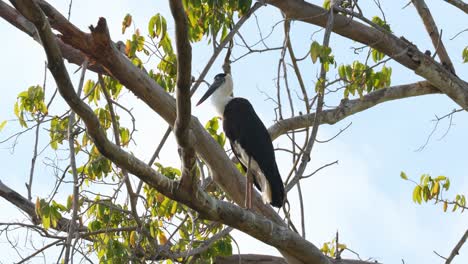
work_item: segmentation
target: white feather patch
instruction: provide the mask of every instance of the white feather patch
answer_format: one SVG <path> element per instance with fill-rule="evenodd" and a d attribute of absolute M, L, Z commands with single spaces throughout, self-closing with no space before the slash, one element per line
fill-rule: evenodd
<path fill-rule="evenodd" d="M 252 158 L 251 160 L 251 164 L 250 169 L 254 172 L 253 174 L 257 182 L 260 186 L 262 194 L 262 199 L 265 204 L 267 204 L 271 203 L 272 199 L 271 191 L 270 186 L 264 174 L 260 168 L 257 162 Z M 235 149 L 236 153 L 240 154 L 240 160 L 243 165 L 247 168 L 248 168 L 248 163 L 249 157 L 245 150 L 242 148 L 240 144 L 236 141 L 233 145 Z"/>

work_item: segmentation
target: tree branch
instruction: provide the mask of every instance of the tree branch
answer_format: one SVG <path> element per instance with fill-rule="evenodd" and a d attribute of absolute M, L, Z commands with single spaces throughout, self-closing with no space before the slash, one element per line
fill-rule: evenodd
<path fill-rule="evenodd" d="M 448 71 L 443 66 L 421 52 L 413 45 L 389 33 L 373 28 L 367 26 L 342 15 L 337 14 L 335 20 L 334 32 L 347 38 L 370 46 L 384 53 L 396 61 L 410 69 L 427 80 L 433 85 L 449 96 L 455 102 L 465 109 L 468 108 L 468 83 L 460 79 Z M 280 9 L 289 19 L 293 19 L 320 26 L 325 28 L 327 19 L 327 10 L 302 0 L 270 0 L 268 3 Z"/>
<path fill-rule="evenodd" d="M 70 112 L 67 132 L 68 134 L 68 138 L 70 158 L 70 165 L 73 177 L 73 191 L 72 216 L 65 246 L 66 246 L 64 263 L 68 263 L 70 259 L 70 253 L 73 257 L 73 252 L 70 251 L 72 240 L 74 237 L 77 223 L 76 222 L 78 218 L 79 200 L 79 181 L 77 168 L 76 164 L 75 153 L 75 133 L 74 129 L 75 119 L 75 113 L 72 111 Z M 82 72 L 80 78 L 77 94 L 78 98 L 81 93 L 84 81 L 86 71 L 89 61 L 85 60 L 82 67 Z"/>
<path fill-rule="evenodd" d="M 468 229 L 464 234 L 460 240 L 453 249 L 450 255 L 447 259 L 445 263 L 446 264 L 450 264 L 454 258 L 455 256 L 459 254 L 459 251 L 468 238 Z"/>
<path fill-rule="evenodd" d="M 266 255 L 252 254 L 237 254 L 239 255 L 234 255 L 226 257 L 217 257 L 215 261 L 216 264 L 236 264 L 240 263 L 245 264 L 289 264 L 285 260 L 279 257 Z M 359 260 L 339 259 L 332 259 L 330 263 L 339 264 L 380 264 L 375 262 Z"/>
<path fill-rule="evenodd" d="M 4 2 L 0 0 L 0 16 L 14 26 L 24 32 L 31 37 L 41 45 L 41 42 L 34 26 L 34 25 L 16 10 Z M 80 51 L 66 44 L 58 38 L 56 38 L 58 44 L 62 53 L 63 57 L 67 59 L 68 62 L 81 66 L 86 59 L 86 56 Z M 108 75 L 108 73 L 98 64 L 90 64 L 88 69 L 97 73 Z"/>
<path fill-rule="evenodd" d="M 192 57 L 191 46 L 188 37 L 188 21 L 181 0 L 169 0 L 170 7 L 175 24 L 175 30 L 177 57 L 177 77 L 176 100 L 176 109 L 177 115 L 174 127 L 174 131 L 178 145 L 180 146 L 180 153 L 182 161 L 182 169 L 181 188 L 186 191 L 191 193 L 196 184 L 195 177 L 196 179 L 195 152 L 193 148 L 189 130 L 191 115 L 191 95 L 190 91 L 191 83 L 191 69 Z"/>
<path fill-rule="evenodd" d="M 467 5 L 464 1 L 460 0 L 443 0 L 446 2 L 458 8 L 468 14 L 468 3 Z"/>
<path fill-rule="evenodd" d="M 40 218 L 37 215 L 35 211 L 35 205 L 26 198 L 21 195 L 6 185 L 0 180 L 0 196 L 11 203 L 24 212 L 29 215 L 33 224 L 38 226 L 41 222 Z M 62 217 L 57 223 L 57 227 L 53 228 L 59 231 L 67 232 L 70 224 L 70 220 Z M 82 232 L 88 228 L 81 226 L 77 229 Z"/>
<path fill-rule="evenodd" d="M 411 0 L 421 18 L 430 37 L 435 48 L 435 52 L 438 56 L 442 64 L 443 65 L 455 75 L 455 70 L 452 63 L 447 51 L 442 41 L 441 36 L 429 9 L 424 0 Z"/>
<path fill-rule="evenodd" d="M 368 109 L 384 102 L 406 98 L 417 96 L 440 93 L 440 91 L 426 81 L 416 83 L 394 86 L 377 90 L 357 99 L 351 100 L 343 99 L 338 107 L 328 110 L 322 111 L 321 124 L 334 124 L 354 114 Z M 271 126 L 268 130 L 273 140 L 289 131 L 309 127 L 313 124 L 315 117 L 315 112 L 307 115 L 298 116 L 291 118 L 282 120 Z"/>

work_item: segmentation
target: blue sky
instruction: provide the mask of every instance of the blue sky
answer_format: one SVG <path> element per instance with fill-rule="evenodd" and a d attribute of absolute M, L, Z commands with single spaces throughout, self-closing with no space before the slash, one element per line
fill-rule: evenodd
<path fill-rule="evenodd" d="M 305 203 L 307 238 L 318 246 L 332 239 L 336 231 L 340 232 L 341 241 L 360 254 L 363 259 L 372 258 L 385 263 L 423 263 L 443 263 L 432 251 L 447 256 L 467 228 L 467 214 L 443 213 L 441 205 L 417 205 L 412 202 L 411 196 L 413 185 L 400 179 L 400 170 L 417 180 L 422 173 L 450 176 L 452 186 L 448 198 L 460 193 L 468 194 L 467 165 L 464 154 L 468 144 L 464 139 L 468 128 L 468 116 L 464 113 L 455 114 L 453 121 L 454 125 L 446 136 L 441 139 L 449 123 L 443 120 L 424 151 L 415 151 L 423 144 L 433 128 L 435 115 L 441 116 L 459 107 L 444 95 L 433 95 L 386 103 L 348 118 L 332 126 L 325 125 L 320 128 L 318 139 L 328 139 L 352 121 L 352 126 L 336 139 L 326 144 L 316 144 L 308 170 L 312 171 L 326 163 L 339 159 L 339 163 L 302 182 Z M 42 48 L 27 36 L 7 23 L 1 22 L 0 33 L 8 38 L 0 44 L 4 54 L 0 67 L 4 73 L 0 77 L 3 87 L 0 99 L 0 121 L 14 119 L 13 105 L 18 93 L 30 86 L 43 83 L 44 54 Z M 101 16 L 107 19 L 114 40 L 124 40 L 129 35 L 121 36 L 120 23 L 127 12 L 134 16 L 134 26 L 146 32 L 148 18 L 159 12 L 167 18 L 170 32 L 174 29 L 166 1 L 83 1 L 73 1 L 71 21 L 84 30 Z M 273 105 L 261 91 L 275 97 L 275 81 L 279 52 L 274 51 L 250 56 L 232 65 L 236 95 L 250 99 L 266 126 L 272 125 L 274 118 Z M 468 64 L 462 64 L 461 51 L 467 44 L 467 32 L 452 40 L 448 39 L 468 26 L 468 20 L 464 13 L 442 1 L 427 1 L 439 27 L 443 32 L 443 39 L 459 76 L 468 81 Z M 3 162 L 0 180 L 26 196 L 24 184 L 28 178 L 33 139 L 32 132 L 21 136 L 13 152 L 10 142 L 0 145 L 0 157 Z M 388 21 L 397 36 L 404 36 L 423 50 L 433 50 L 432 44 L 413 6 L 401 9 L 408 1 L 388 1 L 381 1 Z M 127 92 L 125 98 L 134 108 L 134 114 L 140 118 L 137 122 L 137 145 L 131 149 L 143 160 L 148 160 L 167 126 L 152 111 Z M 320 28 L 293 21 L 291 37 L 298 57 L 304 55 L 313 40 L 322 41 L 322 33 L 312 34 Z M 338 64 L 347 63 L 363 58 L 363 54 L 356 56 L 350 48 L 362 45 L 332 34 L 331 45 Z M 51 169 L 45 166 L 49 152 L 45 152 L 39 159 L 33 190 L 34 195 L 48 194 L 52 183 Z M 254 252 L 268 254 L 278 254 L 276 250 L 239 232 L 234 232 L 242 253 Z M 263 33 L 270 31 L 275 23 L 281 20 L 281 14 L 274 7 L 264 7 L 257 12 L 259 26 Z M 193 46 L 193 75 L 198 75 L 211 55 L 211 49 L 205 42 Z M 393 72 L 392 85 L 403 84 L 422 80 L 407 69 L 391 61 Z M 307 87 L 312 91 L 318 74 L 318 66 L 305 61 L 301 67 Z M 175 144 L 173 139 L 164 147 L 160 162 L 179 165 Z M 4 212 L 0 217 L 0 222 L 24 218 L 16 209 L 4 200 L 0 200 L 0 206 Z M 252 44 L 258 40 L 256 18 L 251 18 L 241 32 Z M 214 110 L 208 103 L 192 110 L 203 123 L 213 116 Z M 271 48 L 282 45 L 282 24 L 274 27 L 273 36 L 266 41 Z M 17 258 L 2 235 L 0 239 L 1 250 L 6 252 L 6 264 Z M 277 159 L 284 178 L 289 168 L 289 157 L 279 153 Z M 381 15 L 372 2 L 361 3 L 365 16 Z M 11 121 L 0 134 L 0 141 L 18 129 L 18 123 Z M 453 263 L 468 263 L 468 246 L 464 246 Z M 296 191 L 289 193 L 293 215 L 299 215 Z M 49 1 L 63 13 L 67 13 L 68 1 Z M 341 94 L 326 97 L 326 105 L 333 106 L 340 102 Z M 220 70 L 221 57 L 207 76 L 208 81 Z M 49 74 L 47 84 L 49 95 L 55 86 Z M 275 146 L 288 146 L 283 137 L 274 142 Z M 58 197 L 67 197 L 72 187 L 62 190 Z M 207 88 L 202 86 L 194 97 L 196 101 Z M 63 110 L 65 106 L 61 99 L 56 106 Z M 40 149 L 46 145 L 47 135 L 40 143 Z M 299 91 L 298 87 L 292 81 L 292 90 Z M 69 67 L 71 74 L 77 67 L 73 65 Z M 49 258 L 47 263 L 54 262 L 56 258 Z M 77 84 L 78 73 L 73 77 Z"/>

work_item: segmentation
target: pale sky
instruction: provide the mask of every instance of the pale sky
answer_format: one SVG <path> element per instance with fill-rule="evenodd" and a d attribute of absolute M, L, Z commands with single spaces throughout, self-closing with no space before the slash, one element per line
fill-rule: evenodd
<path fill-rule="evenodd" d="M 420 174 L 445 175 L 451 179 L 451 187 L 447 197 L 460 193 L 468 195 L 467 163 L 464 156 L 468 144 L 465 139 L 468 128 L 468 115 L 462 112 L 454 115 L 453 124 L 446 136 L 442 138 L 448 126 L 447 120 L 442 121 L 424 151 L 416 151 L 426 140 L 433 128 L 435 115 L 442 116 L 459 107 L 444 95 L 432 95 L 383 104 L 348 118 L 332 126 L 324 125 L 320 127 L 318 140 L 328 139 L 351 122 L 351 127 L 330 143 L 315 145 L 307 172 L 338 159 L 339 163 L 302 182 L 306 217 L 307 238 L 317 246 L 332 240 L 336 231 L 340 231 L 340 240 L 364 259 L 371 258 L 384 263 L 423 263 L 444 263 L 433 251 L 447 257 L 468 226 L 468 213 L 443 213 L 441 204 L 414 204 L 411 197 L 414 185 L 399 178 L 399 173 L 404 170 L 412 179 L 419 180 Z M 4 40 L 0 45 L 3 52 L 0 81 L 3 86 L 0 102 L 0 121 L 14 119 L 13 105 L 19 92 L 43 82 L 45 56 L 42 48 L 25 34 L 2 20 L 0 30 Z M 82 0 L 73 2 L 71 21 L 84 31 L 101 16 L 106 18 L 114 41 L 125 40 L 130 35 L 121 36 L 121 22 L 126 13 L 132 14 L 135 27 L 146 33 L 149 18 L 159 12 L 166 17 L 170 34 L 174 29 L 167 1 L 101 1 Z M 267 127 L 274 123 L 273 105 L 261 91 L 274 97 L 276 93 L 275 82 L 279 51 L 250 55 L 232 66 L 235 94 L 250 99 Z M 443 35 L 444 43 L 460 77 L 468 81 L 468 64 L 462 64 L 461 52 L 467 43 L 468 32 L 449 40 L 457 33 L 468 27 L 466 14 L 442 1 L 434 0 L 427 2 Z M 21 136 L 13 151 L 11 141 L 0 145 L 0 160 L 4 160 L 0 180 L 23 195 L 28 196 L 24 184 L 28 179 L 34 134 L 30 132 Z M 405 7 L 407 0 L 389 1 L 381 1 L 388 21 L 397 36 L 403 36 L 418 46 L 420 50 L 435 50 L 413 6 Z M 136 139 L 140 143 L 131 150 L 144 161 L 149 159 L 167 126 L 148 108 L 126 91 L 125 98 L 133 108 L 134 115 L 138 117 Z M 306 53 L 312 40 L 322 41 L 322 33 L 312 34 L 320 28 L 294 21 L 291 36 L 298 57 Z M 48 195 L 55 180 L 45 163 L 51 163 L 45 157 L 54 157 L 52 152 L 48 151 L 39 156 L 32 197 Z M 350 47 L 360 47 L 360 44 L 332 35 L 331 44 L 337 64 L 348 63 L 364 57 L 355 55 Z M 242 253 L 279 254 L 275 249 L 239 232 L 233 232 Z M 257 13 L 259 25 L 264 34 L 270 32 L 274 24 L 282 19 L 279 11 L 273 7 L 263 7 Z M 211 54 L 211 46 L 203 42 L 193 45 L 193 75 L 198 76 Z M 391 61 L 388 65 L 393 68 L 392 85 L 411 83 L 422 79 L 405 68 Z M 0 222 L 24 218 L 13 205 L 0 198 Z M 178 166 L 175 143 L 172 138 L 164 148 L 159 162 Z M 0 238 L 1 263 L 10 263 L 19 259 L 2 234 Z M 303 63 L 302 71 L 307 86 L 312 90 L 318 74 L 319 66 Z M 250 43 L 258 41 L 256 19 L 252 17 L 241 31 Z M 214 115 L 214 110 L 208 102 L 192 111 L 204 123 Z M 273 36 L 266 41 L 270 47 L 282 46 L 282 25 L 274 27 Z M 359 1 L 367 18 L 380 14 L 372 1 Z M 278 152 L 277 159 L 284 179 L 289 169 L 289 157 Z M 288 194 L 294 217 L 300 216 L 296 190 Z M 0 135 L 0 141 L 19 129 L 17 122 L 10 121 Z M 457 264 L 468 263 L 468 247 L 466 244 L 452 263 Z M 221 70 L 223 54 L 207 75 L 208 82 Z M 68 1 L 49 1 L 64 14 L 68 12 Z M 328 106 L 336 105 L 341 97 L 341 93 L 325 98 Z M 53 249 L 46 263 L 54 263 L 60 249 Z M 47 92 L 49 96 L 55 85 L 49 73 L 47 83 Z M 60 192 L 57 199 L 65 199 L 72 191 L 71 187 Z M 43 130 L 44 136 L 39 145 L 40 150 L 46 146 L 47 132 Z M 274 146 L 287 146 L 287 142 L 282 138 L 275 141 Z M 60 111 L 66 108 L 61 98 L 55 105 Z M 207 88 L 202 86 L 193 99 L 198 99 Z M 70 75 L 78 68 L 74 65 L 70 65 Z M 299 91 L 298 86 L 292 81 L 292 90 Z M 17 238 L 24 239 L 24 233 L 18 233 Z M 78 74 L 73 74 L 76 85 Z M 289 80 L 294 79 L 291 70 Z M 238 55 L 243 52 L 238 50 L 234 53 Z"/>

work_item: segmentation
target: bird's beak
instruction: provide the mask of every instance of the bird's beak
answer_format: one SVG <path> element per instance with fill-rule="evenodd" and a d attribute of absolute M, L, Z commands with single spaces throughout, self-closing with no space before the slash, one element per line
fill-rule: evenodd
<path fill-rule="evenodd" d="M 216 80 L 209 88 L 207 91 L 198 102 L 196 105 L 197 106 L 198 106 L 205 101 L 208 97 L 212 95 L 216 89 L 220 87 L 223 83 L 223 81 L 221 80 Z"/>

